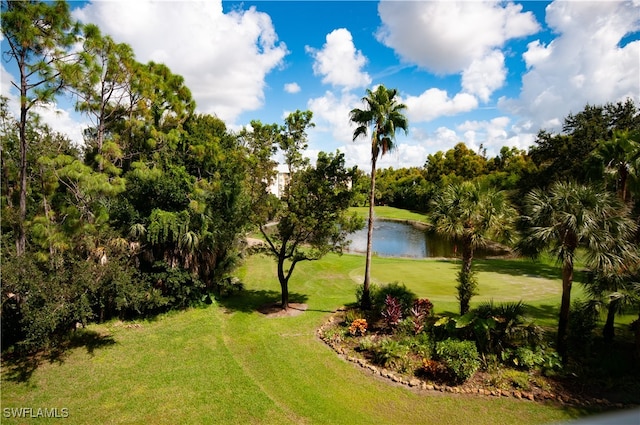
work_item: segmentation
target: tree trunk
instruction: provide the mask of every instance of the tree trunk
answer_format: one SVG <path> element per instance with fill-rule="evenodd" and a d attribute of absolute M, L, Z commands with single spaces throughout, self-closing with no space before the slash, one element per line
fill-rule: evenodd
<path fill-rule="evenodd" d="M 28 109 L 27 100 L 27 83 L 25 73 L 24 64 L 20 64 L 21 68 L 21 103 L 19 129 L 20 155 L 20 182 L 19 205 L 19 213 L 17 227 L 16 252 L 18 256 L 23 255 L 26 249 L 26 234 L 25 230 L 26 210 L 27 180 L 27 151 L 26 126 Z"/>
<path fill-rule="evenodd" d="M 603 330 L 603 337 L 605 342 L 612 342 L 614 338 L 615 330 L 614 331 L 615 316 L 617 308 L 619 303 L 619 299 L 614 299 L 609 303 L 606 321 Z"/>
<path fill-rule="evenodd" d="M 372 306 L 370 291 L 370 277 L 372 253 L 374 218 L 375 190 L 375 178 L 377 157 L 372 155 L 372 164 L 371 181 L 369 199 L 369 214 L 368 221 L 367 244 L 365 270 L 365 275 L 363 285 L 363 290 L 361 302 L 361 308 L 364 310 L 370 310 Z"/>
<path fill-rule="evenodd" d="M 460 302 L 460 314 L 463 315 L 469 311 L 470 305 L 470 300 L 475 291 L 475 287 L 471 270 L 472 266 L 473 252 L 469 242 L 464 241 L 462 249 L 462 266 L 460 278 L 460 282 L 458 288 L 458 294 Z"/>
<path fill-rule="evenodd" d="M 638 318 L 634 323 L 635 345 L 635 355 L 636 361 L 640 362 L 640 313 L 639 311 Z"/>
<path fill-rule="evenodd" d="M 573 275 L 573 262 L 570 258 L 563 266 L 562 273 L 562 295 L 558 326 L 557 343 L 557 349 L 563 360 L 566 364 L 567 358 L 567 333 L 571 298 L 570 300 Z"/>
<path fill-rule="evenodd" d="M 282 303 L 281 305 L 283 310 L 287 310 L 289 307 L 288 278 L 285 276 L 284 269 L 284 258 L 280 257 L 278 260 L 278 275 L 279 281 L 281 288 L 281 297 Z"/>

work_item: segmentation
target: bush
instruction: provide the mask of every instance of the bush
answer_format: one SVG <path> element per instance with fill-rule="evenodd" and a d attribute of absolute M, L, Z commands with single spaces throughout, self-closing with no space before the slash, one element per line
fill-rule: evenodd
<path fill-rule="evenodd" d="M 387 294 L 385 301 L 385 306 L 381 313 L 383 317 L 388 328 L 394 329 L 402 318 L 402 309 L 398 299 Z"/>
<path fill-rule="evenodd" d="M 364 319 L 365 317 L 361 310 L 357 309 L 351 309 L 346 312 L 345 319 L 345 325 L 350 326 L 353 321 L 360 319 Z"/>
<path fill-rule="evenodd" d="M 404 285 L 397 282 L 393 282 L 376 289 L 376 292 L 372 291 L 372 301 L 374 309 L 381 312 L 385 305 L 386 296 L 388 295 L 398 300 L 403 315 L 407 315 L 409 314 L 414 302 L 418 297 Z"/>
<path fill-rule="evenodd" d="M 576 301 L 572 303 L 568 326 L 568 343 L 569 353 L 576 358 L 590 356 L 594 341 L 594 331 L 596 327 L 599 314 L 596 303 L 585 301 Z"/>
<path fill-rule="evenodd" d="M 436 343 L 436 354 L 438 359 L 445 365 L 456 382 L 465 382 L 477 371 L 480 366 L 479 354 L 474 342 L 470 341 L 463 341 L 448 339 L 447 340 Z"/>
<path fill-rule="evenodd" d="M 411 314 L 413 318 L 413 333 L 417 334 L 423 331 L 427 318 L 433 316 L 433 305 L 430 300 L 426 299 L 416 299 L 411 310 Z"/>
<path fill-rule="evenodd" d="M 429 334 L 425 333 L 421 333 L 409 338 L 404 341 L 404 345 L 407 345 L 412 352 L 418 355 L 423 358 L 431 358 L 434 349 L 434 345 L 432 340 Z"/>
<path fill-rule="evenodd" d="M 526 370 L 531 370 L 536 369 L 546 373 L 557 371 L 562 368 L 562 363 L 559 354 L 552 350 L 539 346 L 534 349 L 527 347 L 519 347 L 515 349 L 508 349 L 502 352 L 501 356 L 504 363 Z"/>
<path fill-rule="evenodd" d="M 362 336 L 366 333 L 368 324 L 367 323 L 366 319 L 357 319 L 353 321 L 349 327 L 349 333 L 353 336 Z"/>
<path fill-rule="evenodd" d="M 422 361 L 422 366 L 415 372 L 419 376 L 423 376 L 428 379 L 438 382 L 444 381 L 448 381 L 450 377 L 448 369 L 443 363 L 432 359 L 424 358 Z"/>
<path fill-rule="evenodd" d="M 387 338 L 372 347 L 373 361 L 378 364 L 384 367 L 388 367 L 404 369 L 406 365 L 407 357 L 410 349 L 406 346 L 401 344 L 397 341 Z"/>

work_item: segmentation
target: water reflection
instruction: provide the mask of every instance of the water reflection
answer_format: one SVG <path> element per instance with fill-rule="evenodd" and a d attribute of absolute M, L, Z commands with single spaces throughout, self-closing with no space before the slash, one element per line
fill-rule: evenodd
<path fill-rule="evenodd" d="M 449 258 L 458 256 L 456 245 L 450 241 L 418 228 L 408 223 L 376 219 L 374 224 L 373 245 L 373 250 L 376 255 L 384 257 L 402 257 L 413 258 L 444 257 Z M 348 252 L 357 253 L 365 253 L 367 244 L 367 231 L 366 227 L 356 232 L 351 235 L 351 243 Z M 492 253 L 478 250 L 475 255 L 478 259 Z"/>

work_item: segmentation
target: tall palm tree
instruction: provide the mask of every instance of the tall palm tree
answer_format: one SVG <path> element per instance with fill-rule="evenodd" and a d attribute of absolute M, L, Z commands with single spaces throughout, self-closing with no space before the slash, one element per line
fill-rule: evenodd
<path fill-rule="evenodd" d="M 558 327 L 557 348 L 563 359 L 567 360 L 567 348 L 566 344 L 570 305 L 570 299 L 576 251 L 579 247 L 585 249 L 587 266 L 598 272 L 607 273 L 622 269 L 634 256 L 635 250 L 631 242 L 627 242 L 636 229 L 636 224 L 630 219 L 628 210 L 616 196 L 609 192 L 573 182 L 556 182 L 546 191 L 535 189 L 525 196 L 523 221 L 524 233 L 520 246 L 523 252 L 535 257 L 544 250 L 551 250 L 555 255 L 562 268 L 562 296 Z"/>
<path fill-rule="evenodd" d="M 472 273 L 472 260 L 476 249 L 486 246 L 489 241 L 494 240 L 506 241 L 510 239 L 517 214 L 516 210 L 512 207 L 504 192 L 472 182 L 463 182 L 446 186 L 431 202 L 432 211 L 430 215 L 430 220 L 436 233 L 453 241 L 461 249 L 462 257 L 462 267 L 458 277 L 459 284 L 457 287 L 460 304 L 460 314 L 465 314 L 469 309 L 469 302 L 475 291 L 477 284 Z"/>
<path fill-rule="evenodd" d="M 362 303 L 361 307 L 369 310 L 371 306 L 370 291 L 370 270 L 372 251 L 372 242 L 374 218 L 373 209 L 374 209 L 376 164 L 379 156 L 384 154 L 393 149 L 396 129 L 402 129 L 406 134 L 408 130 L 408 121 L 403 112 L 407 106 L 397 102 L 397 89 L 388 89 L 380 85 L 373 91 L 366 89 L 366 96 L 361 99 L 366 108 L 362 109 L 356 108 L 350 111 L 350 121 L 358 125 L 353 134 L 354 141 L 361 136 L 366 136 L 371 131 L 371 183 L 369 197 L 369 209 L 367 245 L 365 273 L 363 286 Z"/>

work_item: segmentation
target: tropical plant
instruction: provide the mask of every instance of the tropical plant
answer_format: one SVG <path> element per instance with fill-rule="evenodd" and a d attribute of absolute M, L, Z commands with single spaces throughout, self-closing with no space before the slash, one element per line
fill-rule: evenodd
<path fill-rule="evenodd" d="M 381 84 L 374 92 L 367 88 L 366 96 L 362 98 L 365 108 L 361 109 L 355 108 L 350 111 L 350 121 L 358 125 L 353 134 L 353 140 L 371 133 L 371 178 L 369 196 L 368 239 L 367 245 L 364 284 L 363 285 L 362 308 L 368 311 L 371 307 L 370 286 L 370 274 L 372 250 L 372 244 L 374 217 L 376 166 L 378 157 L 393 149 L 396 129 L 402 129 L 406 133 L 408 129 L 408 121 L 403 112 L 407 106 L 398 102 L 396 98 L 397 94 L 397 89 L 388 89 Z"/>
<path fill-rule="evenodd" d="M 629 201 L 631 192 L 630 188 L 638 189 L 640 182 L 640 130 L 633 131 L 625 130 L 615 130 L 609 140 L 602 141 L 592 155 L 594 159 L 602 169 L 605 176 L 611 176 L 617 193 L 624 202 Z"/>
<path fill-rule="evenodd" d="M 462 266 L 458 278 L 458 298 L 460 302 L 460 314 L 465 314 L 469 309 L 469 301 L 476 292 L 477 284 L 476 278 L 472 271 L 472 263 L 475 250 L 486 245 L 490 240 L 499 240 L 506 241 L 510 240 L 517 213 L 508 200 L 505 192 L 470 182 L 463 182 L 446 186 L 431 202 L 430 220 L 435 232 L 451 240 L 460 247 L 462 254 Z"/>
<path fill-rule="evenodd" d="M 562 268 L 562 296 L 558 327 L 557 349 L 565 361 L 567 357 L 566 343 L 575 259 L 578 247 L 583 247 L 586 255 L 586 263 L 591 269 L 605 272 L 619 270 L 629 264 L 636 255 L 637 250 L 629 240 L 638 226 L 629 217 L 629 210 L 611 193 L 602 191 L 595 187 L 569 182 L 556 182 L 546 191 L 535 189 L 526 195 L 524 200 L 523 235 L 519 249 L 524 253 L 535 257 L 545 250 L 550 250 L 556 257 Z"/>
<path fill-rule="evenodd" d="M 385 299 L 385 307 L 382 312 L 382 316 L 388 328 L 393 329 L 397 326 L 399 322 L 402 318 L 402 309 L 399 300 L 391 295 L 387 295 Z"/>
<path fill-rule="evenodd" d="M 450 339 L 436 343 L 435 351 L 437 359 L 444 363 L 456 382 L 465 382 L 477 371 L 480 366 L 479 354 L 473 341 L 462 341 Z"/>

